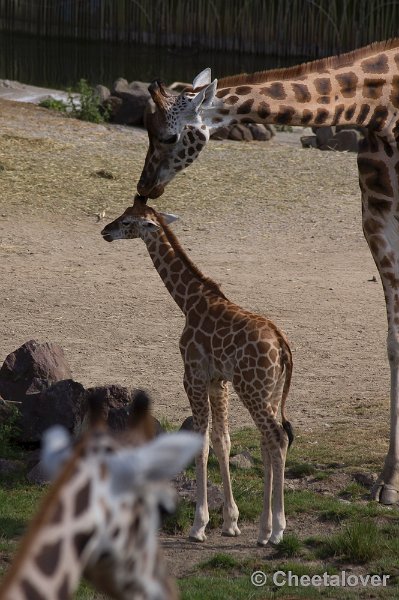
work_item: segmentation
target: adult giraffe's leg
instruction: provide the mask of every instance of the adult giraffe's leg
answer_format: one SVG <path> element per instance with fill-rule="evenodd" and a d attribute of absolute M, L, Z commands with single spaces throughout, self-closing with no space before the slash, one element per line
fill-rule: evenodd
<path fill-rule="evenodd" d="M 227 382 L 223 381 L 213 381 L 210 385 L 209 392 L 212 415 L 212 429 L 211 438 L 214 450 L 218 460 L 223 484 L 224 501 L 223 512 L 223 521 L 222 534 L 228 536 L 236 536 L 241 534 L 237 524 L 239 515 L 238 508 L 234 500 L 231 484 L 229 465 L 229 460 L 231 445 L 228 426 L 228 389 Z"/>
<path fill-rule="evenodd" d="M 202 449 L 196 458 L 196 477 L 197 495 L 196 508 L 194 522 L 189 534 L 190 539 L 201 542 L 206 540 L 205 529 L 209 521 L 209 515 L 207 497 L 207 466 L 209 451 L 209 408 L 208 383 L 203 378 L 186 368 L 184 378 L 184 386 L 191 406 L 193 417 L 193 429 L 204 436 L 204 444 Z"/>
<path fill-rule="evenodd" d="M 362 193 L 363 230 L 382 280 L 386 303 L 388 326 L 387 346 L 391 375 L 390 404 L 390 435 L 389 448 L 381 475 L 373 489 L 373 497 L 386 505 L 399 501 L 399 326 L 399 198 L 398 173 L 399 154 L 395 140 L 381 137 L 371 133 L 368 139 L 363 142 L 358 158 L 360 185 Z"/>

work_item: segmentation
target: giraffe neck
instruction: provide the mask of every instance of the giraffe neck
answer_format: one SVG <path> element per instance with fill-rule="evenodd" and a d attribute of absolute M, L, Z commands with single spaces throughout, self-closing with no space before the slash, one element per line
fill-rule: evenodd
<path fill-rule="evenodd" d="M 15 558 L 0 587 L 0 598 L 7 600 L 29 600 L 33 598 L 41 598 L 45 600 L 53 600 L 57 598 L 69 598 L 77 588 L 85 566 L 82 553 L 90 537 L 90 532 L 93 528 L 89 517 L 85 512 L 82 502 L 78 503 L 78 495 L 74 496 L 63 486 L 67 482 L 70 487 L 70 479 L 73 473 L 73 489 L 78 488 L 74 491 L 84 490 L 84 485 L 81 475 L 88 476 L 79 472 L 77 464 L 80 454 L 76 454 L 66 466 L 61 478 L 55 483 L 50 492 L 45 498 Z M 76 517 L 80 509 L 83 520 L 76 527 Z M 74 523 L 69 522 L 67 515 L 74 518 Z M 83 502 L 84 491 L 79 496 Z"/>
<path fill-rule="evenodd" d="M 223 294 L 215 283 L 203 275 L 190 259 L 181 247 L 177 239 L 168 226 L 164 224 L 156 233 L 148 234 L 143 238 L 150 256 L 157 271 L 170 294 L 184 314 L 187 315 L 191 305 L 192 298 L 203 294 L 206 290 L 219 296 L 225 298 Z M 162 222 L 161 216 L 157 215 L 160 222 Z"/>
<path fill-rule="evenodd" d="M 398 41 L 393 48 L 373 45 L 366 48 L 343 56 L 314 62 L 298 67 L 255 74 L 238 76 L 221 80 L 214 104 L 211 108 L 204 108 L 204 122 L 212 129 L 237 122 L 248 122 L 298 125 L 299 126 L 352 125 L 367 126 L 377 131 L 387 130 L 399 111 L 399 77 L 396 75 L 399 63 Z"/>

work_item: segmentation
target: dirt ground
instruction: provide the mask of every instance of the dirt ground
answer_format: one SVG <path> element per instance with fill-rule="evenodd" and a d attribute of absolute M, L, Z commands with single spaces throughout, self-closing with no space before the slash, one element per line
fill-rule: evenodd
<path fill-rule="evenodd" d="M 387 447 L 389 372 L 386 356 L 386 317 L 381 283 L 361 230 L 361 215 L 355 155 L 346 153 L 321 152 L 274 140 L 268 143 L 211 142 L 197 163 L 177 178 L 154 206 L 181 216 L 173 229 L 197 266 L 222 285 L 223 293 L 246 308 L 268 315 L 287 332 L 294 353 L 294 377 L 288 404 L 289 417 L 296 429 L 321 440 L 325 431 L 349 422 L 357 430 L 370 431 L 370 443 Z M 182 364 L 177 345 L 184 319 L 158 277 L 141 240 L 105 243 L 99 233 L 104 224 L 122 212 L 132 199 L 144 159 L 147 143 L 145 131 L 84 123 L 29 105 L 0 100 L 0 273 L 0 359 L 29 339 L 58 342 L 64 349 L 75 379 L 86 386 L 114 383 L 148 389 L 153 399 L 156 416 L 178 425 L 190 412 L 182 385 Z M 253 548 L 256 527 L 250 526 L 239 541 L 221 538 L 218 532 L 212 533 L 205 553 L 222 543 L 226 549 L 244 545 Z M 232 429 L 253 424 L 245 410 L 232 395 L 230 420 Z M 188 543 L 195 553 L 205 552 L 182 539 L 178 549 L 184 557 Z M 104 220 L 97 216 L 105 210 Z"/>

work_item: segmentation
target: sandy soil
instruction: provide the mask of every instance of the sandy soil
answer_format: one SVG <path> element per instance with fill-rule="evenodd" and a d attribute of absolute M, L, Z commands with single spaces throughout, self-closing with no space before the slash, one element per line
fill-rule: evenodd
<path fill-rule="evenodd" d="M 353 417 L 352 403 L 380 404 L 382 425 L 388 422 L 388 369 L 385 352 L 385 310 L 380 282 L 369 281 L 378 275 L 361 231 L 360 206 L 355 155 L 327 153 L 274 142 L 242 144 L 228 141 L 210 143 L 200 161 L 172 183 L 156 207 L 180 214 L 175 230 L 186 250 L 203 271 L 216 280 L 231 299 L 252 310 L 268 315 L 287 332 L 294 351 L 295 370 L 288 412 L 298 428 L 319 430 Z M 178 344 L 184 318 L 165 289 L 140 241 L 124 241 L 106 245 L 99 234 L 103 224 L 121 212 L 132 198 L 145 153 L 146 137 L 141 130 L 82 123 L 30 105 L 0 101 L 0 176 L 2 191 L 0 202 L 1 314 L 0 358 L 30 338 L 61 343 L 76 379 L 86 385 L 114 382 L 147 388 L 154 398 L 156 415 L 177 423 L 190 413 L 181 382 L 182 368 Z M 247 411 L 233 398 L 231 408 L 231 427 L 251 424 Z M 106 169 L 112 180 L 96 175 L 99 169 Z M 106 209 L 106 219 L 99 221 L 96 213 Z"/>
<path fill-rule="evenodd" d="M 288 405 L 289 415 L 297 431 L 312 434 L 321 444 L 325 431 L 338 431 L 343 423 L 363 432 L 370 445 L 385 449 L 388 430 L 388 369 L 385 350 L 386 327 L 384 301 L 378 275 L 361 231 L 360 205 L 355 155 L 306 150 L 274 140 L 268 143 L 211 142 L 198 163 L 177 178 L 155 206 L 181 215 L 174 229 L 191 257 L 205 273 L 219 282 L 227 296 L 249 309 L 268 315 L 287 332 L 292 345 L 295 364 L 293 383 Z M 177 346 L 184 318 L 166 291 L 140 240 L 105 244 L 100 235 L 101 228 L 124 209 L 132 199 L 146 151 L 145 131 L 84 123 L 29 105 L 0 100 L 0 254 L 1 276 L 0 301 L 0 358 L 30 339 L 57 341 L 64 349 L 75 379 L 86 386 L 113 383 L 146 388 L 153 396 L 156 415 L 178 425 L 190 412 L 182 385 L 182 364 Z M 164 543 L 177 575 L 187 572 L 187 551 L 195 563 L 218 550 L 265 555 L 265 551 L 254 548 L 256 526 L 247 524 L 239 541 L 220 537 L 219 532 L 211 532 L 207 544 L 199 546 L 183 539 L 165 538 Z M 248 414 L 233 395 L 230 420 L 232 429 L 252 424 Z M 288 529 L 300 530 L 301 522 L 290 520 Z M 309 534 L 312 528 L 308 521 L 303 526 Z"/>

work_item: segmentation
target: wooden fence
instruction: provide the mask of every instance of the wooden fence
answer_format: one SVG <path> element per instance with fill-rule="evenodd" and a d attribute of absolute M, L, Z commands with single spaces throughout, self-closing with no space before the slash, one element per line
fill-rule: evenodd
<path fill-rule="evenodd" d="M 368 43 L 372 41 L 385 39 L 399 35 L 399 0 L 0 0 L 0 30 L 52 37 L 148 43 L 176 47 L 242 51 L 283 56 L 321 56 L 345 51 Z"/>

